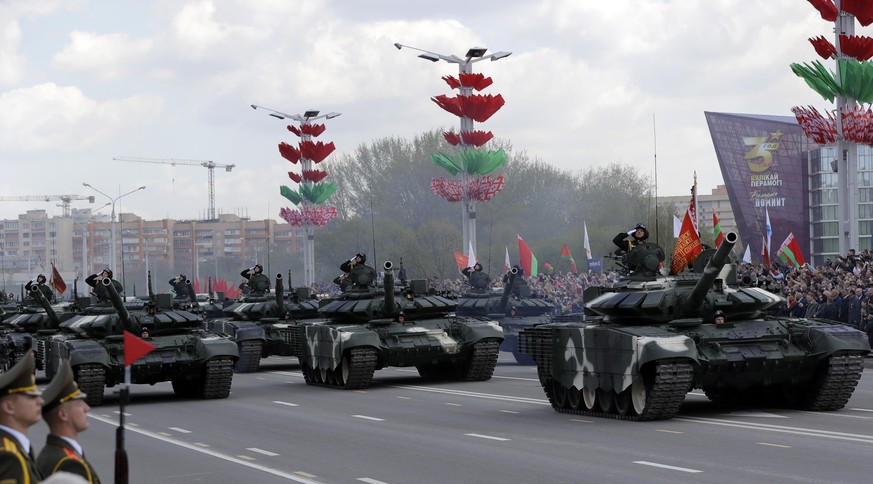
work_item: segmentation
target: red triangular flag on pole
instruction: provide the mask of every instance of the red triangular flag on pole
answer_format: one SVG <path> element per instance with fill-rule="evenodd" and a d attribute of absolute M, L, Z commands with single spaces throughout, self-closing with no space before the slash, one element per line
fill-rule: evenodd
<path fill-rule="evenodd" d="M 125 330 L 124 333 L 124 363 L 127 368 L 129 366 L 134 362 L 156 349 L 155 346 Z"/>
<path fill-rule="evenodd" d="M 454 257 L 459 270 L 462 270 L 470 266 L 468 263 L 468 256 L 454 251 Z"/>

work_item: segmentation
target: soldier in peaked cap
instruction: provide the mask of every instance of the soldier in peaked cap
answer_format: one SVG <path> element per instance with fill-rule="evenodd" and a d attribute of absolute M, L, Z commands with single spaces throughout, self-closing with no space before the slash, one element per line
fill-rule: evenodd
<path fill-rule="evenodd" d="M 36 467 L 28 435 L 28 429 L 40 420 L 43 401 L 35 379 L 35 359 L 32 349 L 19 362 L 8 371 L 0 375 L 0 483 L 19 484 L 37 483 L 41 479 L 41 475 Z"/>
<path fill-rule="evenodd" d="M 58 472 L 68 472 L 81 476 L 89 483 L 99 483 L 100 481 L 94 469 L 84 456 L 84 451 L 78 441 L 78 434 L 89 427 L 87 414 L 91 407 L 85 402 L 86 394 L 81 392 L 75 380 L 72 368 L 68 360 L 62 358 L 56 375 L 42 393 L 45 402 L 42 408 L 43 417 L 50 429 L 45 445 L 37 459 L 37 466 L 42 475 L 47 477 Z"/>

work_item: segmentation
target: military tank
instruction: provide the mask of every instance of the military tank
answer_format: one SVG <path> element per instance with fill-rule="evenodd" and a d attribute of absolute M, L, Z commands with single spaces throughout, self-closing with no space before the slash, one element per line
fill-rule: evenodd
<path fill-rule="evenodd" d="M 500 350 L 512 353 L 518 363 L 528 365 L 534 364 L 530 356 L 518 350 L 518 337 L 521 330 L 548 321 L 555 308 L 555 304 L 543 299 L 531 296 L 530 289 L 522 277 L 519 268 L 513 267 L 506 275 L 503 289 L 498 291 L 490 288 L 490 277 L 480 270 L 470 274 L 470 289 L 458 298 L 456 313 L 461 316 L 481 316 L 496 320 L 504 330 L 504 339 L 500 346 Z"/>
<path fill-rule="evenodd" d="M 767 311 L 784 302 L 783 298 L 759 288 L 736 286 L 736 270 L 729 257 L 738 237 L 730 232 L 719 248 L 700 254 L 692 270 L 673 277 L 662 276 L 658 271 L 664 250 L 652 243 L 642 244 L 627 254 L 631 273 L 621 279 L 612 290 L 597 289 L 584 307 L 590 318 L 582 322 L 544 324 L 522 331 L 521 348 L 535 360 L 541 384 L 553 408 L 559 412 L 634 420 L 669 419 L 677 413 L 688 391 L 698 387 L 711 399 L 730 403 L 740 401 L 773 404 L 814 411 L 838 410 L 846 405 L 863 371 L 863 356 L 870 351 L 866 333 L 826 320 L 770 316 Z M 719 325 L 713 323 L 715 311 L 723 311 L 727 322 Z"/>
<path fill-rule="evenodd" d="M 223 310 L 225 317 L 206 320 L 205 329 L 227 335 L 237 343 L 240 356 L 233 370 L 239 373 L 258 372 L 260 359 L 275 355 L 296 357 L 299 346 L 297 325 L 299 320 L 318 317 L 318 302 L 308 299 L 307 288 L 299 288 L 286 300 L 283 281 L 281 273 L 276 275 L 274 295 L 264 294 L 250 294 L 243 297 L 241 301 L 230 304 Z"/>
<path fill-rule="evenodd" d="M 229 395 L 232 381 L 232 366 L 239 356 L 236 344 L 225 337 L 203 330 L 203 319 L 192 312 L 172 309 L 171 295 L 154 295 L 151 289 L 151 278 L 149 274 L 149 300 L 142 299 L 124 302 L 110 279 L 103 279 L 101 283 L 108 293 L 110 302 L 98 303 L 83 309 L 82 313 L 63 322 L 59 326 L 61 332 L 52 336 L 46 344 L 47 368 L 56 368 L 61 357 L 69 359 L 79 386 L 87 395 L 87 403 L 92 406 L 101 405 L 105 388 L 124 382 L 124 330 L 139 335 L 145 327 L 149 332 L 148 342 L 157 348 L 131 365 L 131 383 L 148 384 L 170 381 L 175 394 L 186 397 L 225 398 Z"/>
<path fill-rule="evenodd" d="M 421 377 L 473 381 L 483 381 L 491 379 L 504 332 L 497 322 L 484 317 L 465 317 L 453 315 L 457 303 L 440 296 L 428 295 L 426 280 L 410 281 L 410 287 L 395 286 L 392 262 L 384 263 L 385 274 L 383 287 L 377 288 L 375 284 L 376 274 L 373 268 L 364 264 L 356 264 L 347 275 L 351 284 L 340 296 L 320 307 L 321 320 L 302 321 L 299 326 L 301 347 L 298 356 L 306 383 L 348 389 L 360 389 L 369 387 L 375 371 L 386 367 L 416 367 Z"/>
<path fill-rule="evenodd" d="M 45 343 L 51 335 L 58 332 L 60 323 L 78 313 L 80 307 L 77 300 L 52 305 L 41 291 L 36 286 L 32 286 L 29 292 L 31 304 L 21 307 L 0 322 L 0 369 L 6 370 L 16 363 L 32 347 L 35 351 L 35 364 L 37 370 L 47 370 L 47 376 L 51 377 L 53 372 L 45 366 Z"/>

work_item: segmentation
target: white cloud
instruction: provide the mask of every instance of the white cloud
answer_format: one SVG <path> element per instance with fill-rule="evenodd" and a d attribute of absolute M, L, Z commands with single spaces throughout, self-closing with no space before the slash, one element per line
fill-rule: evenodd
<path fill-rule="evenodd" d="M 142 62 L 144 57 L 150 53 L 153 47 L 154 39 L 132 39 L 126 34 L 122 33 L 98 34 L 90 32 L 75 31 L 70 34 L 70 43 L 54 56 L 53 63 L 55 67 L 72 72 L 83 73 L 100 80 L 105 81 L 118 79 L 130 72 L 133 66 Z"/>
<path fill-rule="evenodd" d="M 21 31 L 19 23 L 14 19 L 3 19 L 0 16 L 0 85 L 8 86 L 17 84 L 24 76 L 25 59 L 18 53 L 18 49 L 21 39 Z"/>
<path fill-rule="evenodd" d="M 0 94 L 0 152 L 24 153 L 45 150 L 55 152 L 73 152 L 88 149 L 118 133 L 146 124 L 160 114 L 163 108 L 163 100 L 158 96 L 143 94 L 117 100 L 98 102 L 87 97 L 79 88 L 70 86 L 62 87 L 51 82 L 30 87 L 11 90 Z"/>

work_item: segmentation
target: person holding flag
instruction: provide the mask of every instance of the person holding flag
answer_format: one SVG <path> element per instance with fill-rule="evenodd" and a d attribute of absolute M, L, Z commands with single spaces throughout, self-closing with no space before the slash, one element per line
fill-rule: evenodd
<path fill-rule="evenodd" d="M 37 458 L 37 466 L 44 477 L 60 472 L 67 472 L 81 476 L 88 484 L 99 484 L 100 480 L 93 466 L 85 459 L 83 449 L 78 440 L 78 434 L 89 427 L 88 414 L 90 407 L 85 400 L 87 395 L 81 392 L 74 378 L 72 367 L 67 359 L 61 359 L 58 371 L 43 392 L 44 403 L 42 409 L 43 418 L 49 426 L 50 432 L 46 438 L 46 444 Z"/>

